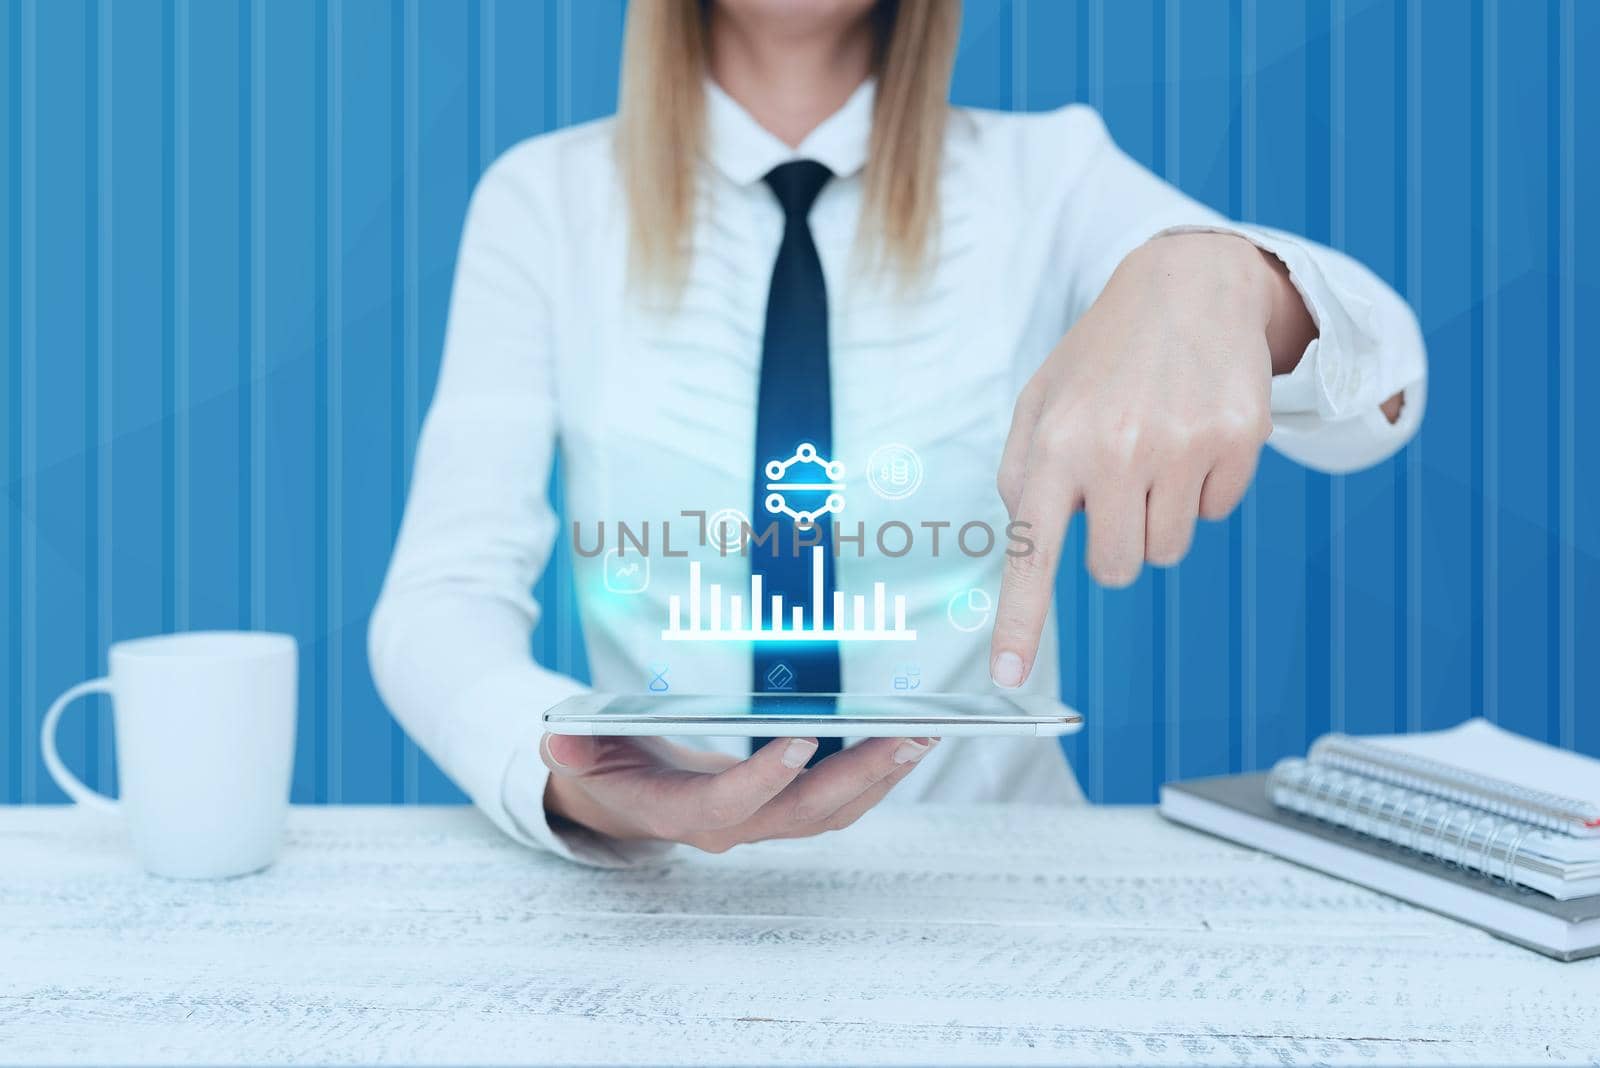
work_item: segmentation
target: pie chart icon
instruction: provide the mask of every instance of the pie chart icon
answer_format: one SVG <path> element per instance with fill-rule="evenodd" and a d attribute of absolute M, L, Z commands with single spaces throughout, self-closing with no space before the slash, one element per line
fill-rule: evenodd
<path fill-rule="evenodd" d="M 950 599 L 947 605 L 947 614 L 950 624 L 960 632 L 974 632 L 980 630 L 989 623 L 993 606 L 992 599 L 986 590 L 979 588 L 957 591 Z"/>

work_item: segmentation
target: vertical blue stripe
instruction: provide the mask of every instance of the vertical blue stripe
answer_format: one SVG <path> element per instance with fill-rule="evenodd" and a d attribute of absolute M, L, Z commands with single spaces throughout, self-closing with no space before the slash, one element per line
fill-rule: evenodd
<path fill-rule="evenodd" d="M 21 800 L 24 712 L 22 680 L 25 668 L 23 637 L 23 531 L 21 502 L 17 498 L 22 491 L 23 412 L 23 321 L 31 312 L 23 303 L 23 111 L 22 2 L 7 4 L 7 146 L 8 289 L 7 300 L 7 456 L 5 513 L 7 526 L 7 675 L 6 707 L 14 712 L 7 716 L 5 780 L 0 786 L 0 800 L 10 803 Z"/>
<path fill-rule="evenodd" d="M 1326 583 L 1326 561 L 1317 557 L 1327 530 L 1306 530 L 1312 476 L 1279 453 L 1264 451 L 1253 488 L 1246 499 L 1245 581 L 1253 593 L 1245 607 L 1251 632 L 1246 645 L 1255 665 L 1247 677 L 1247 718 L 1254 720 L 1255 758 L 1265 764 L 1292 753 L 1303 752 L 1315 708 L 1309 707 L 1307 677 L 1326 664 L 1326 631 L 1318 640 L 1316 613 L 1322 610 L 1325 629 L 1325 599 L 1315 600 L 1312 576 L 1320 572 Z M 1302 232 L 1319 225 L 1310 196 L 1316 176 L 1308 173 L 1316 137 L 1326 138 L 1326 66 L 1322 67 L 1320 98 L 1307 72 L 1327 38 L 1311 39 L 1326 23 L 1308 22 L 1306 6 L 1258 2 L 1249 5 L 1247 63 L 1253 89 L 1248 98 L 1247 153 L 1251 158 L 1245 217 Z"/>
<path fill-rule="evenodd" d="M 406 142 L 406 116 L 409 97 L 405 78 L 409 17 L 402 16 L 392 18 L 390 47 L 391 117 L 390 127 L 391 207 L 389 223 L 390 251 L 390 362 L 395 365 L 405 348 L 408 325 L 406 315 L 406 241 L 405 206 L 407 193 Z M 401 521 L 408 475 L 404 459 L 407 455 L 407 429 L 405 421 L 405 375 L 403 366 L 390 379 L 391 529 L 397 533 Z M 399 801 L 406 797 L 406 764 L 409 741 L 398 723 L 391 719 L 390 773 L 390 801 Z"/>
<path fill-rule="evenodd" d="M 1329 542 L 1331 493 L 1329 476 L 1307 470 L 1303 475 L 1305 487 L 1304 518 L 1305 556 L 1304 627 L 1304 741 L 1306 745 L 1331 728 L 1329 652 L 1332 646 L 1330 597 L 1333 572 Z M 1331 53 L 1329 0 L 1311 0 L 1306 6 L 1305 110 L 1306 114 L 1304 215 L 1306 236 L 1321 243 L 1330 241 L 1330 173 Z"/>
<path fill-rule="evenodd" d="M 1244 721 L 1245 635 L 1243 573 L 1243 515 L 1237 510 L 1227 521 L 1229 574 L 1228 595 L 1228 630 L 1231 648 L 1228 663 L 1228 771 L 1236 773 L 1244 769 Z M 1229 121 L 1227 138 L 1228 216 L 1235 219 L 1244 219 L 1243 206 L 1244 176 L 1247 168 L 1243 150 L 1244 116 L 1242 51 L 1244 30 L 1242 0 L 1229 0 L 1227 13 Z"/>
<path fill-rule="evenodd" d="M 556 76 L 554 126 L 564 127 L 572 123 L 572 11 L 571 0 L 555 0 L 552 4 L 556 30 L 552 37 L 556 50 L 553 68 Z"/>
<path fill-rule="evenodd" d="M 256 615 L 252 585 L 255 517 L 251 432 L 256 384 L 253 377 L 255 250 L 253 246 L 253 222 L 255 210 L 253 113 L 255 75 L 253 69 L 252 18 L 249 0 L 239 0 L 237 26 L 238 113 L 236 126 L 238 150 L 238 214 L 237 218 L 238 276 L 237 310 L 238 322 L 236 357 L 238 368 L 237 440 L 239 503 L 237 582 L 238 627 L 251 628 Z"/>
<path fill-rule="evenodd" d="M 1236 514 L 1239 537 L 1236 573 L 1239 590 L 1240 726 L 1240 756 L 1242 769 L 1254 770 L 1260 762 L 1259 655 L 1259 613 L 1257 505 L 1261 495 L 1253 488 L 1246 495 Z M 1258 24 L 1259 12 L 1256 0 L 1246 0 L 1239 19 L 1241 89 L 1239 116 L 1240 140 L 1239 164 L 1240 196 L 1236 217 L 1249 222 L 1257 219 L 1259 194 L 1257 177 L 1259 90 Z"/>
<path fill-rule="evenodd" d="M 1496 0 L 1485 0 L 1478 27 L 1481 43 L 1482 80 L 1478 166 L 1482 169 L 1480 275 L 1477 283 L 1481 305 L 1481 363 L 1479 373 L 1480 433 L 1477 439 L 1481 477 L 1476 483 L 1480 488 L 1482 615 L 1479 621 L 1482 650 L 1481 670 L 1484 715 L 1498 724 L 1501 710 L 1499 703 L 1500 558 L 1499 411 L 1500 256 L 1499 209 L 1501 186 L 1498 164 L 1500 110 L 1499 25 L 1495 25 L 1500 8 Z"/>
<path fill-rule="evenodd" d="M 1485 551 L 1484 518 L 1484 367 L 1485 363 L 1484 224 L 1483 128 L 1485 105 L 1484 62 L 1484 0 L 1472 0 L 1470 19 L 1470 156 L 1469 185 L 1470 229 L 1469 266 L 1471 297 L 1468 380 L 1470 393 L 1470 439 L 1473 444 L 1470 467 L 1470 483 L 1473 493 L 1469 558 L 1473 565 L 1470 599 L 1471 657 L 1470 706 L 1474 714 L 1486 713 L 1484 676 L 1485 654 L 1485 573 L 1489 566 Z"/>
<path fill-rule="evenodd" d="M 543 5 L 545 47 L 541 64 L 544 80 L 544 111 L 542 128 L 546 130 L 556 129 L 558 121 L 558 98 L 561 92 L 558 67 L 559 59 L 558 39 L 560 30 L 559 7 L 554 1 Z"/>
<path fill-rule="evenodd" d="M 1325 530 L 1328 541 L 1327 622 L 1328 648 L 1319 658 L 1314 645 L 1308 655 L 1323 662 L 1327 671 L 1326 702 L 1327 730 L 1342 732 L 1348 731 L 1347 640 L 1348 611 L 1346 558 L 1349 550 L 1350 503 L 1347 497 L 1347 478 L 1328 478 Z M 1351 149 L 1347 144 L 1346 111 L 1348 105 L 1345 76 L 1348 46 L 1346 25 L 1347 11 L 1344 0 L 1331 0 L 1329 20 L 1328 75 L 1327 81 L 1329 128 L 1325 144 L 1329 159 L 1326 171 L 1328 214 L 1327 244 L 1336 249 L 1350 251 L 1350 228 L 1346 210 L 1349 193 L 1348 161 Z M 1318 529 L 1308 515 L 1307 530 L 1314 537 Z M 1381 558 L 1371 562 L 1381 567 Z M 1374 671 L 1382 666 L 1374 662 Z"/>
<path fill-rule="evenodd" d="M 1328 722 L 1332 730 L 1363 734 L 1390 729 L 1398 714 L 1395 679 L 1403 670 L 1402 630 L 1396 623 L 1393 592 L 1405 565 L 1395 541 L 1403 520 L 1396 498 L 1396 462 L 1384 462 L 1366 470 L 1329 479 L 1329 581 Z M 1393 10 L 1358 0 L 1334 0 L 1331 27 L 1329 155 L 1330 201 L 1329 234 L 1331 245 L 1366 263 L 1381 278 L 1394 282 L 1404 274 L 1396 252 L 1396 228 L 1404 226 L 1403 188 L 1395 184 L 1404 161 L 1397 158 L 1396 129 L 1403 124 L 1404 84 L 1394 62 L 1396 43 Z"/>
<path fill-rule="evenodd" d="M 96 559 L 95 582 L 86 581 L 86 618 L 92 642 L 86 651 L 84 673 L 87 678 L 100 674 L 104 647 L 114 635 L 112 609 L 116 586 L 112 553 L 115 513 L 113 501 L 115 396 L 112 354 L 116 339 L 115 282 L 115 191 L 120 177 L 116 172 L 114 130 L 117 97 L 114 77 L 113 10 L 110 0 L 97 0 L 89 35 L 94 40 L 94 78 L 85 95 L 92 100 L 97 156 L 85 169 L 85 185 L 93 187 L 98 208 L 92 241 L 93 257 L 86 257 L 85 271 L 93 276 L 92 298 L 97 309 L 91 347 L 86 346 L 85 392 L 95 394 L 94 422 L 85 421 L 87 451 L 91 459 L 85 491 L 95 494 L 94 517 L 86 517 L 84 525 L 85 548 Z M 109 758 L 110 742 L 107 717 L 101 715 L 84 722 L 84 781 L 97 786 L 101 779 L 102 752 Z"/>
<path fill-rule="evenodd" d="M 390 5 L 378 12 L 340 0 L 329 26 L 328 194 L 328 485 L 328 754 L 330 802 L 401 799 L 393 774 L 399 733 L 393 719 L 384 713 L 367 665 L 365 631 L 394 537 L 394 383 L 398 376 L 395 353 L 392 224 L 395 194 L 390 136 L 395 111 L 392 60 L 396 9 Z"/>
<path fill-rule="evenodd" d="M 1091 716 L 1088 741 L 1090 753 L 1087 793 L 1091 800 L 1102 803 L 1106 796 L 1107 703 L 1106 636 L 1105 591 L 1096 583 L 1086 579 L 1083 584 L 1088 590 L 1088 689 Z M 1103 113 L 1105 109 L 1104 48 L 1104 32 L 1105 14 L 1102 0 L 1090 0 L 1088 7 L 1088 80 L 1089 102 Z M 1080 529 L 1087 535 L 1087 523 L 1079 523 Z"/>
<path fill-rule="evenodd" d="M 1559 572 L 1559 615 L 1560 676 L 1557 694 L 1560 728 L 1556 737 L 1564 747 L 1577 746 L 1577 680 L 1576 645 L 1578 585 L 1576 507 L 1576 401 L 1577 393 L 1575 341 L 1576 309 L 1576 162 L 1575 79 L 1576 37 L 1575 0 L 1561 0 L 1558 22 L 1560 53 L 1557 67 L 1560 85 L 1559 108 L 1560 137 L 1559 186 L 1559 297 L 1561 310 L 1557 342 L 1559 353 L 1558 389 L 1561 399 L 1561 434 L 1557 462 L 1560 469 Z"/>
<path fill-rule="evenodd" d="M 267 428 L 269 390 L 267 337 L 274 320 L 268 311 L 267 292 L 269 261 L 267 155 L 267 4 L 257 2 L 250 6 L 251 40 L 251 106 L 249 130 L 253 144 L 251 155 L 250 249 L 253 259 L 251 275 L 250 400 L 248 454 L 251 472 L 248 484 L 251 496 L 249 536 L 250 551 L 250 628 L 265 629 L 268 616 L 268 516 Z"/>
<path fill-rule="evenodd" d="M 1423 443 L 1419 436 L 1407 446 L 1405 458 L 1405 563 L 1406 585 L 1404 630 L 1406 651 L 1404 700 L 1396 706 L 1403 709 L 1404 730 L 1420 728 L 1425 674 L 1423 658 L 1424 563 L 1422 559 Z M 1405 123 L 1407 138 L 1404 154 L 1405 196 L 1405 291 L 1419 319 L 1423 320 L 1423 289 L 1420 276 L 1423 219 L 1420 190 L 1425 177 L 1422 165 L 1421 80 L 1421 13 L 1418 5 L 1399 5 L 1405 45 Z"/>
<path fill-rule="evenodd" d="M 1007 111 L 1016 110 L 1016 50 L 1011 46 L 1016 38 L 1013 34 L 1000 34 L 997 29 L 995 36 L 1000 47 L 1000 66 L 997 81 L 1002 87 L 1002 97 Z"/>
<path fill-rule="evenodd" d="M 1550 86 L 1560 71 L 1547 69 L 1554 5 L 1496 4 L 1485 30 L 1485 333 L 1484 400 L 1485 582 L 1485 697 L 1487 709 L 1503 726 L 1538 739 L 1554 736 L 1551 650 L 1557 643 L 1558 614 L 1552 611 L 1550 515 L 1551 467 L 1559 461 L 1559 410 L 1552 395 L 1558 327 L 1552 332 L 1552 247 L 1560 238 L 1547 226 L 1553 185 L 1549 171 L 1560 166 L 1551 153 Z"/>
<path fill-rule="evenodd" d="M 15 432 L 18 479 L 22 498 L 18 528 L 20 550 L 16 552 L 19 589 L 16 633 L 19 683 L 19 769 L 15 780 L 17 800 L 26 803 L 38 801 L 37 727 L 42 711 L 38 706 L 38 555 L 37 400 L 35 394 L 38 378 L 38 259 L 37 220 L 38 198 L 38 10 L 31 0 L 22 7 L 19 35 L 23 43 L 19 60 L 21 105 L 19 119 L 22 130 L 18 159 L 30 161 L 18 178 L 22 191 L 20 223 L 22 288 L 18 306 L 22 323 L 19 360 L 15 361 L 16 383 L 11 395 L 20 407 L 12 424 Z"/>
<path fill-rule="evenodd" d="M 1420 632 L 1415 726 L 1442 727 L 1482 711 L 1480 623 L 1481 613 L 1481 501 L 1477 414 L 1482 352 L 1474 343 L 1481 301 L 1478 295 L 1481 204 L 1479 151 L 1481 68 L 1480 22 L 1441 7 L 1418 7 L 1411 34 L 1417 66 L 1430 72 L 1418 85 L 1413 135 L 1417 161 L 1413 189 L 1420 183 L 1427 193 L 1414 199 L 1419 238 L 1427 257 L 1413 277 L 1425 335 L 1434 352 L 1458 353 L 1457 373 L 1434 373 L 1429 381 L 1427 423 L 1419 445 L 1421 459 L 1417 543 L 1428 550 L 1418 553 L 1419 602 L 1428 616 Z"/>
<path fill-rule="evenodd" d="M 481 108 L 482 94 L 480 65 L 481 61 L 481 15 L 480 0 L 466 0 L 465 8 L 466 26 L 466 118 L 464 131 L 466 142 L 465 164 L 469 189 L 475 184 L 482 167 L 481 130 Z"/>
<path fill-rule="evenodd" d="M 83 419 L 85 474 L 83 485 L 83 651 L 81 671 L 86 678 L 98 674 L 99 651 L 103 641 L 101 605 L 102 580 L 101 557 L 101 466 L 105 453 L 100 433 L 101 418 L 100 361 L 103 328 L 100 254 L 104 184 L 102 154 L 104 135 L 101 92 L 103 35 L 101 0 L 90 0 L 85 6 L 84 55 L 84 183 L 83 276 L 84 280 L 83 323 Z M 83 732 L 82 776 L 91 783 L 98 779 L 98 750 L 86 728 Z"/>
<path fill-rule="evenodd" d="M 476 165 L 477 173 L 481 173 L 501 151 L 498 142 L 498 103 L 499 96 L 498 67 L 495 44 L 499 33 L 497 22 L 498 13 L 496 0 L 480 0 L 481 11 L 478 37 L 480 102 L 479 107 L 479 155 Z"/>
<path fill-rule="evenodd" d="M 418 226 L 420 53 L 418 0 L 405 0 L 402 77 L 403 94 L 402 211 L 402 248 L 404 329 L 402 335 L 402 374 L 403 478 L 409 483 L 419 422 L 418 417 L 419 273 Z M 413 740 L 402 737 L 403 800 L 411 804 L 419 800 L 420 755 Z"/>
<path fill-rule="evenodd" d="M 176 520 L 176 490 L 177 446 L 175 409 L 176 387 L 175 274 L 176 270 L 175 145 L 175 0 L 162 0 L 161 125 L 161 294 L 161 476 L 160 541 L 162 547 L 161 622 L 164 632 L 176 628 L 177 557 Z"/>
<path fill-rule="evenodd" d="M 1546 202 L 1545 222 L 1546 256 L 1546 424 L 1547 474 L 1545 523 L 1546 561 L 1546 633 L 1545 637 L 1547 716 L 1545 739 L 1555 742 L 1563 737 L 1563 641 L 1563 602 L 1562 494 L 1564 473 L 1562 442 L 1565 429 L 1561 384 L 1562 293 L 1564 229 L 1561 216 L 1564 142 L 1562 96 L 1563 77 L 1562 32 L 1563 22 L 1558 4 L 1553 3 L 1547 13 L 1545 78 L 1547 119 Z"/>
<path fill-rule="evenodd" d="M 326 364 L 317 377 L 327 415 L 323 425 L 326 452 L 317 465 L 324 482 L 325 527 L 318 540 L 317 551 L 325 570 L 324 594 L 316 622 L 325 635 L 324 744 L 326 773 L 321 784 L 330 803 L 344 802 L 344 765 L 346 650 L 344 583 L 345 497 L 344 468 L 343 380 L 345 315 L 343 262 L 344 246 L 345 43 L 344 0 L 331 0 L 324 18 L 326 95 L 323 141 L 326 167 L 323 231 L 315 253 L 325 280 L 323 345 Z"/>
<path fill-rule="evenodd" d="M 312 779 L 313 801 L 326 802 L 329 767 L 327 743 L 329 706 L 328 636 L 327 632 L 329 579 L 327 563 L 328 523 L 328 342 L 329 322 L 327 298 L 329 277 L 327 255 L 328 241 L 329 158 L 328 147 L 328 22 L 332 15 L 329 3 L 323 0 L 314 20 L 312 127 L 312 166 L 315 184 L 312 227 L 313 316 L 312 333 L 313 515 L 312 610 L 313 630 L 310 635 L 312 670 L 311 691 L 314 703 L 311 720 L 314 760 Z"/>
<path fill-rule="evenodd" d="M 1028 5 L 1027 0 L 1014 0 L 1011 13 L 1012 17 L 1010 46 L 1011 76 L 1009 90 L 1013 110 L 1027 111 L 1029 95 L 1028 86 Z"/>
<path fill-rule="evenodd" d="M 191 268 L 190 146 L 191 20 L 190 0 L 182 0 L 181 13 L 175 12 L 170 40 L 173 57 L 172 95 L 167 119 L 171 133 L 168 194 L 171 199 L 173 235 L 172 277 L 168 289 L 172 377 L 169 401 L 172 420 L 170 477 L 173 485 L 170 522 L 168 530 L 173 619 L 171 625 L 177 631 L 191 628 L 191 588 L 190 531 L 192 418 L 190 408 L 191 304 L 190 300 Z"/>
<path fill-rule="evenodd" d="M 1562 523 L 1568 581 L 1562 642 L 1575 654 L 1565 658 L 1564 733 L 1580 751 L 1600 755 L 1600 718 L 1592 714 L 1600 695 L 1600 659 L 1591 654 L 1600 644 L 1600 493 L 1595 492 L 1600 480 L 1600 428 L 1595 419 L 1575 417 L 1592 410 L 1600 394 L 1600 362 L 1592 358 L 1593 339 L 1600 330 L 1600 272 L 1595 252 L 1600 246 L 1600 213 L 1594 212 L 1592 190 L 1600 185 L 1600 115 L 1594 101 L 1600 96 L 1600 69 L 1591 58 L 1600 50 L 1600 5 L 1570 0 L 1562 7 L 1566 28 L 1562 74 L 1565 140 L 1563 153 L 1564 191 L 1563 305 L 1562 373 L 1568 413 L 1563 442 L 1566 512 Z"/>
<path fill-rule="evenodd" d="M 1410 128 L 1409 17 L 1407 4 L 1397 3 L 1393 7 L 1393 62 L 1398 105 L 1395 109 L 1393 153 L 1394 165 L 1393 196 L 1396 214 L 1394 229 L 1394 261 L 1397 273 L 1397 288 L 1413 302 L 1418 298 L 1411 285 L 1410 208 Z M 1393 677 L 1393 718 L 1389 728 L 1396 733 L 1406 730 L 1412 671 L 1410 629 L 1412 577 L 1410 573 L 1410 502 L 1412 497 L 1410 452 L 1394 465 L 1393 507 L 1394 525 L 1393 639 L 1397 645 L 1397 668 Z"/>

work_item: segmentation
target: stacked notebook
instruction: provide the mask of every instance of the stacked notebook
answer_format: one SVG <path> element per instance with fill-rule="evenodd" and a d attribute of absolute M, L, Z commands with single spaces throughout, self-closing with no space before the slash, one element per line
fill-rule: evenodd
<path fill-rule="evenodd" d="M 1323 736 L 1305 758 L 1281 761 L 1270 773 L 1218 778 L 1163 787 L 1160 811 L 1171 819 L 1378 890 L 1484 928 L 1500 936 L 1567 961 L 1600 953 L 1600 761 L 1529 740 L 1477 719 L 1447 730 L 1413 735 L 1375 737 Z"/>

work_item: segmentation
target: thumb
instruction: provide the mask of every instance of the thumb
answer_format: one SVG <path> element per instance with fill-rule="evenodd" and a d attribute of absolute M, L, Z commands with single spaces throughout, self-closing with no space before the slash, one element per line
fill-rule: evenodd
<path fill-rule="evenodd" d="M 580 775 L 591 768 L 596 761 L 598 753 L 597 740 L 591 736 L 547 734 L 543 736 L 540 746 L 540 754 L 545 764 L 553 774 L 568 777 Z"/>

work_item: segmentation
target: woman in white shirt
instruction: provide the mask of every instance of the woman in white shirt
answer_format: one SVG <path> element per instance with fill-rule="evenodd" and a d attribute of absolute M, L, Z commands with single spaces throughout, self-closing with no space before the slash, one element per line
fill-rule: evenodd
<path fill-rule="evenodd" d="M 688 587 L 680 516 L 747 509 L 777 402 L 820 405 L 821 438 L 850 473 L 885 443 L 909 446 L 925 474 L 913 495 L 871 493 L 857 478 L 835 532 L 829 584 L 848 596 L 881 582 L 906 598 L 918 639 L 909 655 L 888 642 L 840 643 L 826 672 L 835 688 L 876 693 L 912 683 L 925 691 L 984 692 L 994 685 L 1055 694 L 1059 674 L 1050 602 L 1063 535 L 1075 512 L 1087 517 L 1090 573 L 1113 587 L 1185 555 L 1196 520 L 1224 518 L 1247 490 L 1263 442 L 1319 470 L 1344 471 L 1386 458 L 1413 434 L 1423 411 L 1425 359 L 1415 320 L 1399 297 L 1355 261 L 1302 239 L 1225 220 L 1154 177 L 1115 148 L 1097 114 L 1081 105 L 1031 116 L 948 108 L 946 101 L 960 15 L 954 0 L 659 0 L 630 5 L 619 117 L 527 140 L 494 163 L 476 189 L 462 239 L 440 380 L 419 446 L 406 516 L 369 637 L 373 672 L 385 700 L 413 737 L 503 830 L 517 838 L 593 864 L 629 864 L 681 841 L 706 849 L 841 828 L 884 799 L 1073 801 L 1080 796 L 1057 746 L 1025 739 L 867 739 L 816 763 L 816 739 L 776 739 L 752 755 L 739 739 L 705 750 L 660 740 L 541 738 L 538 716 L 582 685 L 533 663 L 528 642 L 539 612 L 530 595 L 557 533 L 546 482 L 559 442 L 587 650 L 595 686 L 613 691 L 745 692 L 753 686 L 750 645 L 696 641 L 688 658 L 661 642 L 670 597 Z M 679 548 L 614 583 L 615 555 L 591 554 L 598 530 L 671 521 Z M 1031 530 L 1032 553 L 974 552 L 950 542 L 968 524 L 1001 530 Z M 707 580 L 735 590 L 750 579 L 751 559 L 691 546 Z M 992 629 L 946 612 L 969 589 L 994 596 Z M 881 551 L 871 532 L 904 527 L 916 536 L 903 554 Z"/>

